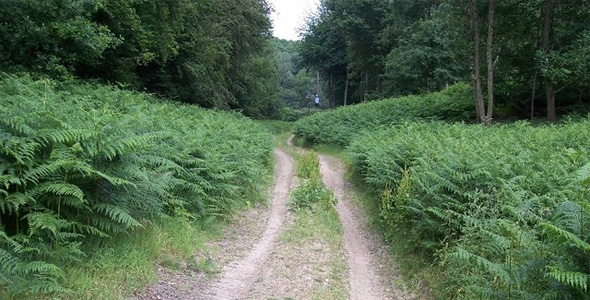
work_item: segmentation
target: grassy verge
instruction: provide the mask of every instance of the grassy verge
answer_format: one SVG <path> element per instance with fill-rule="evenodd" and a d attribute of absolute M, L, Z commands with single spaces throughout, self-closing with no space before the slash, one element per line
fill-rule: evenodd
<path fill-rule="evenodd" d="M 208 251 L 207 242 L 220 236 L 222 227 L 221 223 L 213 223 L 206 225 L 199 225 L 177 218 L 168 218 L 151 224 L 140 230 L 128 235 L 116 237 L 100 246 L 95 246 L 91 255 L 83 262 L 64 268 L 69 280 L 65 286 L 73 292 L 61 295 L 57 298 L 49 296 L 38 299 L 125 299 L 138 290 L 143 290 L 145 286 L 156 281 L 157 277 L 155 265 L 160 265 L 172 269 L 178 269 L 188 266 L 194 266 L 199 263 L 194 261 L 194 253 Z"/>
<path fill-rule="evenodd" d="M 217 248 L 209 246 L 212 241 L 222 238 L 224 229 L 227 224 L 226 219 L 212 218 L 200 221 L 190 221 L 186 219 L 170 217 L 146 224 L 142 229 L 96 244 L 87 244 L 89 255 L 81 262 L 70 265 L 64 268 L 68 279 L 66 286 L 72 292 L 55 296 L 47 295 L 34 298 L 40 300 L 58 299 L 63 300 L 86 299 L 90 300 L 99 299 L 128 299 L 137 291 L 143 291 L 149 285 L 157 281 L 157 266 L 176 271 L 187 269 L 204 272 L 217 272 L 216 266 L 212 266 L 207 258 L 197 259 L 198 253 L 206 253 L 208 257 L 214 254 Z M 245 194 L 244 208 L 266 200 L 267 193 L 263 192 L 273 183 L 270 168 L 266 175 L 261 177 L 257 192 L 252 191 Z M 30 298 L 26 294 L 23 298 L 13 298 L 17 300 Z"/>
<path fill-rule="evenodd" d="M 281 242 L 287 244 L 290 249 L 304 249 L 309 248 L 317 254 L 317 259 L 312 267 L 315 281 L 310 288 L 310 299 L 348 299 L 348 288 L 347 277 L 348 267 L 344 253 L 343 229 L 335 209 L 335 199 L 331 192 L 326 189 L 321 180 L 318 157 L 315 152 L 295 153 L 297 169 L 297 174 L 301 182 L 299 186 L 292 194 L 291 202 L 289 204 L 291 210 L 295 212 L 293 225 L 286 230 L 281 237 Z"/>

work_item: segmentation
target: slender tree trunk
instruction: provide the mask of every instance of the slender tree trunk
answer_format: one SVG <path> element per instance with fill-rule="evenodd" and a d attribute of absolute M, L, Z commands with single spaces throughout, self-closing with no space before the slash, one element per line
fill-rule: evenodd
<path fill-rule="evenodd" d="M 537 77 L 537 73 L 536 71 L 533 77 L 533 85 L 531 94 L 531 106 L 530 119 L 533 120 L 534 118 L 534 110 L 536 93 Z"/>
<path fill-rule="evenodd" d="M 545 0 L 544 15 L 543 40 L 543 50 L 547 60 L 550 50 L 550 42 L 552 27 L 552 20 L 553 0 Z M 553 83 L 550 78 L 546 78 L 545 81 L 547 101 L 547 118 L 549 122 L 554 122 L 558 119 L 556 117 L 555 104 L 555 92 L 553 87 Z"/>
<path fill-rule="evenodd" d="M 362 98 L 363 96 L 363 102 L 367 101 L 367 95 L 368 89 L 369 77 L 368 73 L 365 73 L 364 78 L 364 86 L 363 93 Z"/>
<path fill-rule="evenodd" d="M 365 96 L 366 94 L 367 89 L 366 82 L 367 77 L 365 73 L 363 72 L 361 72 L 360 85 L 359 83 L 360 95 L 360 103 L 365 102 L 366 98 Z"/>
<path fill-rule="evenodd" d="M 348 101 L 348 97 L 349 81 L 349 76 L 348 71 L 347 69 L 346 79 L 344 95 L 344 106 L 346 106 Z"/>
<path fill-rule="evenodd" d="M 485 121 L 489 125 L 493 117 L 494 101 L 494 72 L 493 49 L 494 21 L 495 5 L 495 0 L 489 0 L 488 28 L 487 47 L 487 60 L 488 72 L 487 76 L 488 90 L 488 99 L 487 116 Z"/>
<path fill-rule="evenodd" d="M 477 0 L 471 0 L 471 25 L 474 37 L 473 67 L 473 81 L 475 93 L 475 99 L 477 118 L 477 122 L 483 123 L 484 119 L 485 110 L 483 100 L 483 95 L 481 83 L 480 55 L 480 43 L 479 24 L 479 20 L 477 10 Z"/>
<path fill-rule="evenodd" d="M 319 97 L 320 95 L 320 74 L 318 69 L 316 72 L 316 93 L 315 97 Z M 320 102 L 322 101 L 320 98 Z M 315 100 L 314 101 L 315 103 Z"/>
<path fill-rule="evenodd" d="M 336 102 L 335 95 L 334 86 L 333 71 L 332 73 L 331 71 L 329 80 L 330 98 L 330 107 L 333 108 L 335 107 L 335 100 Z"/>

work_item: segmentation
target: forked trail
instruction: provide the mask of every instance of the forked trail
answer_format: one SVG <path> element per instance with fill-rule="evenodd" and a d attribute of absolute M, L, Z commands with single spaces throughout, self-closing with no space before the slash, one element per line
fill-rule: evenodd
<path fill-rule="evenodd" d="M 387 250 L 379 238 L 369 227 L 365 215 L 350 200 L 353 191 L 344 179 L 345 165 L 336 158 L 320 155 L 320 168 L 325 185 L 333 191 L 338 200 L 337 211 L 343 228 L 344 250 L 336 251 L 329 247 L 319 247 L 321 254 L 317 250 L 317 242 L 296 249 L 290 244 L 282 243 L 279 238 L 287 226 L 292 226 L 292 217 L 286 206 L 295 182 L 294 166 L 293 159 L 281 149 L 276 149 L 274 153 L 276 157 L 275 182 L 272 190 L 269 210 L 245 213 L 248 223 L 235 225 L 234 232 L 238 232 L 236 237 L 224 239 L 218 246 L 225 256 L 232 256 L 233 262 L 223 261 L 222 257 L 217 258 L 223 266 L 219 276 L 211 278 L 198 274 L 172 274 L 166 271 L 161 271 L 162 279 L 138 299 L 195 299 L 214 300 L 255 299 L 290 299 L 293 295 L 297 299 L 317 299 L 306 290 L 319 284 L 330 285 L 327 281 L 318 283 L 318 270 L 325 259 L 339 259 L 348 263 L 348 284 L 340 285 L 339 289 L 349 289 L 340 293 L 349 299 L 359 300 L 386 299 L 417 299 L 397 283 L 398 279 L 394 264 L 390 260 Z"/>

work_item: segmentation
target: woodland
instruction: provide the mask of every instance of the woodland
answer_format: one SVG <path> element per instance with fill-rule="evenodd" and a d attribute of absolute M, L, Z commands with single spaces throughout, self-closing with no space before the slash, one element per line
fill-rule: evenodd
<path fill-rule="evenodd" d="M 323 2 L 319 15 L 311 20 L 300 49 L 304 64 L 321 71 L 330 107 L 341 107 L 302 118 L 294 124 L 294 134 L 313 144 L 329 144 L 342 146 L 350 158 L 353 171 L 370 196 L 368 201 L 386 238 L 392 246 L 408 256 L 417 255 L 424 266 L 406 274 L 430 286 L 430 297 L 437 299 L 589 299 L 590 267 L 588 260 L 590 251 L 589 218 L 590 167 L 588 110 L 590 103 L 588 72 L 590 60 L 589 1 L 453 1 L 327 1 Z"/>
<path fill-rule="evenodd" d="M 293 133 L 311 143 L 339 145 L 350 158 L 352 170 L 371 196 L 386 241 L 406 240 L 407 251 L 417 253 L 443 276 L 429 282 L 433 299 L 589 299 L 590 269 L 590 123 L 590 1 L 524 0 L 322 0 L 317 13 L 308 17 L 299 42 L 272 38 L 271 5 L 265 0 L 0 0 L 0 247 L 0 298 L 25 299 L 72 293 L 66 267 L 79 264 L 114 237 L 137 235 L 141 230 L 166 219 L 179 219 L 192 224 L 222 220 L 250 202 L 249 195 L 260 194 L 261 179 L 272 172 L 273 135 L 257 119 L 294 121 Z M 316 93 L 322 99 L 319 105 L 312 104 Z"/>

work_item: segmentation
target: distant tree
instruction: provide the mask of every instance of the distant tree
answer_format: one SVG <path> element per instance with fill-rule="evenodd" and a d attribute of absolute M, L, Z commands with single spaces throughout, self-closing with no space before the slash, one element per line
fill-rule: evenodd
<path fill-rule="evenodd" d="M 383 35 L 392 48 L 385 61 L 385 70 L 383 76 L 385 92 L 389 95 L 402 95 L 437 91 L 455 82 L 467 80 L 464 72 L 468 69 L 467 62 L 462 62 L 457 50 L 459 46 L 454 38 L 456 25 L 446 16 L 451 13 L 452 6 L 444 4 L 436 4 L 431 1 L 416 2 L 412 1 L 397 1 L 392 4 L 392 12 L 388 19 Z"/>
<path fill-rule="evenodd" d="M 315 78 L 311 71 L 304 67 L 301 62 L 301 56 L 299 52 L 299 47 L 300 41 L 294 41 L 275 39 L 274 43 L 276 51 L 277 58 L 279 62 L 281 78 L 281 97 L 285 104 L 293 108 L 303 108 L 310 105 L 311 95 L 314 91 Z"/>
<path fill-rule="evenodd" d="M 46 72 L 53 75 L 60 76 L 68 75 L 81 69 L 86 66 L 98 66 L 105 58 L 105 51 L 119 46 L 123 43 L 123 39 L 112 32 L 107 26 L 94 22 L 90 19 L 99 9 L 101 1 L 97 0 L 82 1 L 66 0 L 50 0 L 46 1 L 26 0 L 3 0 L 0 6 L 0 67 L 4 70 Z"/>

